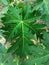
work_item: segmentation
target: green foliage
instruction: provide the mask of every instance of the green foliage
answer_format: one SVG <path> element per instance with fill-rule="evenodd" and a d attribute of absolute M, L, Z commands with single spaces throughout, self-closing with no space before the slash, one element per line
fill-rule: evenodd
<path fill-rule="evenodd" d="M 5 48 L 5 47 L 0 44 L 0 65 L 16 65 L 16 63 L 14 61 L 13 57 L 9 54 L 8 54 L 6 49 Z M 17 62 L 17 61 L 16 60 L 16 62 Z"/>
<path fill-rule="evenodd" d="M 9 40 L 10 42 L 11 43 L 9 48 L 8 49 L 6 53 L 7 53 L 8 56 L 9 52 L 13 58 L 13 56 L 16 57 L 14 56 L 19 57 L 15 59 L 17 60 L 15 61 L 17 65 L 48 65 L 49 63 L 49 50 L 48 52 L 49 48 L 49 35 L 47 31 L 49 31 L 48 29 L 49 23 L 48 24 L 49 18 L 48 20 L 49 14 L 49 0 L 29 0 L 25 1 L 27 0 L 19 1 L 19 2 L 16 0 L 12 1 L 14 0 L 2 0 L 0 1 L 4 4 L 4 8 L 3 6 L 1 13 L 2 11 L 1 17 L 0 15 L 1 22 L 5 25 L 0 29 L 4 30 L 3 34 L 5 37 L 7 41 L 6 44 Z"/>

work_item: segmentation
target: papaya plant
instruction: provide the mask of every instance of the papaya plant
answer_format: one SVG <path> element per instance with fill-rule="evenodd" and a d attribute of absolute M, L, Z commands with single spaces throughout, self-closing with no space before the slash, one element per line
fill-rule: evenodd
<path fill-rule="evenodd" d="M 6 43 L 9 42 L 11 43 L 9 48 L 7 49 L 7 53 L 11 54 L 12 58 L 13 56 L 15 57 L 16 55 L 17 59 L 18 57 L 17 62 L 15 61 L 17 64 L 18 65 L 48 65 L 49 63 L 49 21 L 48 23 L 49 19 L 49 0 L 4 0 L 6 1 L 2 0 L 1 1 L 1 2 L 3 5 L 3 7 L 1 11 L 2 13 L 1 12 L 2 17 L 0 17 L 1 21 L 2 22 L 4 26 L 3 25 L 1 29 L 4 30 L 3 35 L 6 39 Z"/>

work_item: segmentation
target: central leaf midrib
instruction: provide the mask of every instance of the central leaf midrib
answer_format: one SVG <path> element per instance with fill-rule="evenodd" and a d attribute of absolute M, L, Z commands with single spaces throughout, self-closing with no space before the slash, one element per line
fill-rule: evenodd
<path fill-rule="evenodd" d="M 23 48 L 22 53 L 24 49 L 24 25 L 22 20 L 22 38 Z"/>
<path fill-rule="evenodd" d="M 21 20 L 15 20 L 17 19 L 13 20 L 12 20 L 4 22 L 4 24 L 8 24 L 15 23 L 15 24 Z"/>

